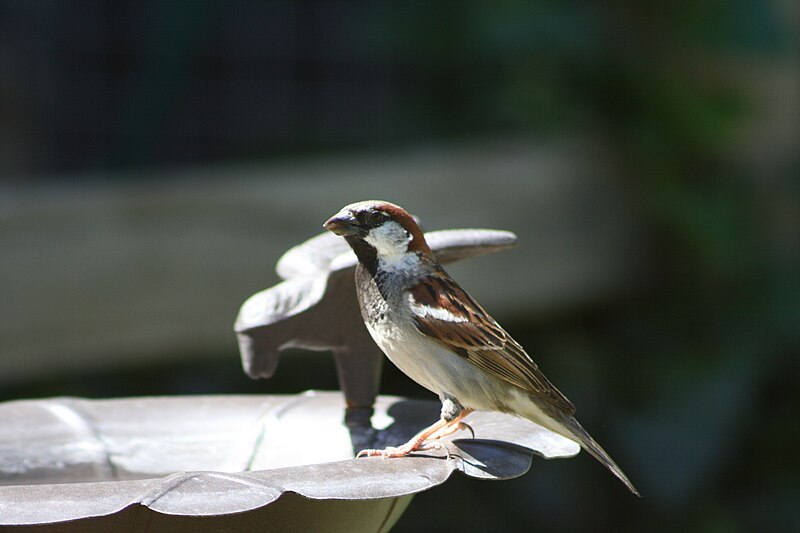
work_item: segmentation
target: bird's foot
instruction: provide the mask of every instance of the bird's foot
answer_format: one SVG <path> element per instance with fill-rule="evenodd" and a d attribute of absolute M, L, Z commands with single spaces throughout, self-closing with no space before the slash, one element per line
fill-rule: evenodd
<path fill-rule="evenodd" d="M 356 458 L 365 457 L 372 457 L 391 458 L 404 457 L 416 451 L 422 451 L 446 449 L 445 445 L 439 442 L 427 442 L 415 438 L 403 445 L 396 447 L 388 447 L 384 449 L 369 449 L 361 450 L 356 456 Z M 450 454 L 448 450 L 448 459 Z"/>
<path fill-rule="evenodd" d="M 439 442 L 429 442 L 427 441 L 440 439 L 462 429 L 470 430 L 474 439 L 474 430 L 467 424 L 462 421 L 473 409 L 463 409 L 456 418 L 449 420 L 441 419 L 418 434 L 404 445 L 397 447 L 389 447 L 383 450 L 373 449 L 366 449 L 357 453 L 356 458 L 365 457 L 374 457 L 374 456 L 386 458 L 404 457 L 415 451 L 423 451 L 445 449 L 447 452 L 447 458 L 450 459 L 450 451 L 445 445 Z"/>

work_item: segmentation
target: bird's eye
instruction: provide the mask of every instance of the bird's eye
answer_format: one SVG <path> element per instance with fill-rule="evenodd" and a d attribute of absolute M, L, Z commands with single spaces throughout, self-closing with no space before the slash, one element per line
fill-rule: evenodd
<path fill-rule="evenodd" d="M 377 211 L 372 211 L 368 214 L 367 218 L 370 225 L 376 225 L 380 224 L 383 220 L 383 215 L 381 212 Z"/>

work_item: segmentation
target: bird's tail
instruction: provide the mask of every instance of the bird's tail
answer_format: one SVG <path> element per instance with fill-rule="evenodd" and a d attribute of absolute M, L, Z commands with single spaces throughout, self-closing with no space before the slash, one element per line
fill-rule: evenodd
<path fill-rule="evenodd" d="M 613 460 L 609 455 L 590 435 L 578 422 L 573 416 L 565 417 L 562 422 L 563 427 L 569 431 L 572 437 L 580 443 L 582 447 L 594 457 L 624 483 L 631 492 L 637 496 L 641 496 L 639 492 L 622 470 Z M 565 436 L 570 438 L 570 434 Z"/>

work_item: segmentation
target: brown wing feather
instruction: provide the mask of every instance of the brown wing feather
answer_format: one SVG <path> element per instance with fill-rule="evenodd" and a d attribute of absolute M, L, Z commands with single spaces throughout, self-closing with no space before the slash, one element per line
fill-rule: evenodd
<path fill-rule="evenodd" d="M 415 315 L 415 321 L 420 332 L 433 338 L 484 371 L 517 387 L 543 398 L 568 414 L 573 414 L 575 409 L 571 402 L 553 386 L 526 352 L 474 299 L 443 271 L 439 271 L 436 275 L 429 278 L 430 283 L 417 285 L 411 291 L 415 304 L 443 308 L 465 321 L 445 321 L 429 315 Z"/>

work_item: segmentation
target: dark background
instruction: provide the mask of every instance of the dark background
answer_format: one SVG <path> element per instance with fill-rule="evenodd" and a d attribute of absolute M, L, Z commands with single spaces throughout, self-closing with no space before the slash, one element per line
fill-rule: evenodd
<path fill-rule="evenodd" d="M 615 290 L 562 304 L 535 305 L 529 314 L 516 306 L 493 311 L 578 407 L 581 420 L 639 486 L 644 498 L 636 499 L 586 454 L 569 461 L 538 461 L 524 478 L 498 484 L 457 478 L 416 498 L 395 531 L 620 530 L 786 531 L 800 528 L 798 359 L 800 343 L 800 95 L 797 4 L 791 1 L 549 2 L 163 1 L 18 1 L 0 0 L 0 196 L 0 241 L 7 252 L 25 239 L 23 210 L 31 204 L 61 207 L 100 190 L 117 192 L 116 199 L 159 190 L 174 171 L 177 190 L 195 191 L 229 179 L 227 168 L 262 168 L 401 151 L 513 141 L 545 147 L 578 139 L 603 155 L 595 172 L 621 193 L 617 208 L 631 220 L 635 276 Z M 299 353 L 286 358 L 274 380 L 254 383 L 242 375 L 232 335 L 204 350 L 177 342 L 151 349 L 152 357 L 115 364 L 104 361 L 54 373 L 40 372 L 45 360 L 81 359 L 72 351 L 58 352 L 58 320 L 32 324 L 23 363 L 2 367 L 1 399 L 67 394 L 94 398 L 148 394 L 293 392 L 337 387 L 331 358 Z M 451 227 L 470 226 L 471 215 L 459 210 L 459 183 L 453 183 L 453 195 L 421 215 Z M 251 292 L 277 281 L 271 270 L 276 254 L 261 265 L 261 284 L 243 283 L 220 318 L 229 329 L 238 303 Z M 313 236 L 321 220 L 342 206 L 338 199 L 323 212 L 303 213 L 303 198 L 296 201 L 298 235 Z M 432 397 L 387 365 L 384 393 Z M 28 295 L 0 295 L 3 321 L 12 318 Z M 502 225 L 502 201 L 486 206 L 482 225 Z M 20 273 L 10 254 L 0 263 L 7 288 Z M 104 294 L 104 288 L 77 276 L 69 289 Z M 343 179 L 340 187 L 353 202 L 367 196 Z M 30 244 L 46 258 L 58 238 Z M 134 294 L 139 288 L 120 277 L 113 290 Z M 236 278 L 238 255 L 218 278 Z M 0 364 L 17 351 L 0 345 Z M 376 174 L 375 188 L 396 185 Z M 36 337 L 57 339 L 39 351 Z M 129 215 L 136 224 L 147 218 L 147 210 Z M 57 231 L 43 218 L 41 236 Z M 269 186 L 269 171 L 257 179 Z"/>

